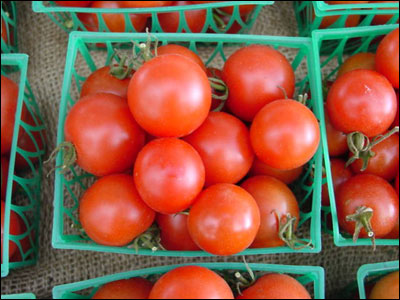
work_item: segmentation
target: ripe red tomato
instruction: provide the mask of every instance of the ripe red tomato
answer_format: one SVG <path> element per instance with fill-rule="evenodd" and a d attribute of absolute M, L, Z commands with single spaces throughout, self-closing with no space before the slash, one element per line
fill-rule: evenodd
<path fill-rule="evenodd" d="M 385 76 L 392 84 L 396 89 L 399 89 L 399 27 L 386 36 L 381 42 L 378 47 L 376 54 L 376 67 L 377 71 Z"/>
<path fill-rule="evenodd" d="M 184 214 L 168 215 L 157 214 L 156 221 L 160 228 L 161 234 L 161 243 L 164 248 L 171 251 L 197 251 L 201 249 L 195 244 L 190 235 L 188 230 L 187 223 L 188 216 Z"/>
<path fill-rule="evenodd" d="M 79 212 L 79 217 L 82 227 L 90 238 L 98 244 L 110 246 L 124 246 L 131 242 L 150 227 L 155 219 L 155 212 L 148 207 L 140 197 L 135 187 L 132 176 L 123 174 L 117 174 L 104 177 L 96 181 L 85 193 L 80 201 Z"/>
<path fill-rule="evenodd" d="M 8 176 L 9 166 L 9 162 L 7 157 L 3 156 L 1 156 L 1 199 L 2 201 L 5 200 L 7 187 Z"/>
<path fill-rule="evenodd" d="M 239 7 L 239 11 L 241 16 L 245 16 L 251 13 L 254 9 L 256 5 L 240 5 Z M 232 15 L 234 10 L 234 6 L 230 6 L 226 7 L 220 7 L 219 9 L 224 12 L 230 15 Z M 199 4 L 212 3 L 223 2 L 225 1 L 191 1 L 192 3 Z"/>
<path fill-rule="evenodd" d="M 256 202 L 252 196 L 242 188 L 231 184 L 218 184 L 208 188 L 201 193 L 191 209 L 189 214 L 188 225 L 189 231 L 191 236 L 197 245 L 205 251 L 215 255 L 226 256 L 237 254 L 250 246 L 254 240 L 260 227 L 260 212 Z"/>
<path fill-rule="evenodd" d="M 160 13 L 156 16 L 158 16 L 159 23 L 164 33 L 165 32 L 173 33 L 178 32 L 179 28 L 183 28 L 179 32 L 187 32 L 187 30 L 183 29 L 185 27 L 179 27 L 180 23 L 185 20 L 180 20 L 180 15 L 179 11 L 174 11 L 172 12 L 164 13 Z M 206 22 L 207 12 L 204 8 L 200 10 L 188 10 L 184 12 L 184 14 L 187 26 L 192 33 L 199 33 L 203 31 L 204 26 Z M 175 1 L 173 6 L 178 6 L 187 5 L 191 4 L 190 1 Z"/>
<path fill-rule="evenodd" d="M 396 94 L 397 98 L 397 105 L 398 103 L 397 110 L 397 114 L 395 118 L 395 120 L 392 126 L 393 128 L 397 126 L 399 126 L 399 111 L 400 107 L 399 102 L 399 93 L 397 90 Z"/>
<path fill-rule="evenodd" d="M 349 151 L 347 139 L 347 135 L 342 132 L 335 129 L 331 123 L 329 117 L 327 113 L 325 113 L 326 129 L 327 138 L 329 151 L 329 155 L 335 157 L 344 155 L 348 153 Z"/>
<path fill-rule="evenodd" d="M 87 7 L 94 1 L 54 1 L 58 6 L 75 7 Z"/>
<path fill-rule="evenodd" d="M 395 181 L 395 188 L 398 194 L 399 194 L 399 172 L 398 174 Z"/>
<path fill-rule="evenodd" d="M 332 125 L 338 130 L 347 133 L 358 131 L 363 133 L 369 137 L 373 137 L 383 133 L 392 125 L 397 111 L 397 104 L 395 91 L 388 80 L 383 76 L 376 72 L 368 70 L 355 70 L 340 76 L 332 86 L 328 94 L 326 108 Z"/>
<path fill-rule="evenodd" d="M 373 288 L 370 295 L 368 299 L 399 299 L 399 271 L 395 272 L 387 275 L 378 281 Z"/>
<path fill-rule="evenodd" d="M 338 72 L 337 77 L 338 78 L 344 74 L 354 70 L 361 69 L 376 71 L 375 62 L 375 54 L 371 53 L 358 53 L 354 55 L 345 60 L 344 62 L 341 66 Z"/>
<path fill-rule="evenodd" d="M 350 168 L 346 168 L 346 162 L 340 159 L 331 159 L 331 165 L 332 179 L 335 195 L 341 186 L 341 185 L 350 179 L 353 175 L 352 170 L 351 172 Z M 325 184 L 322 188 L 322 205 L 325 206 L 329 206 L 330 204 L 330 199 L 327 184 Z"/>
<path fill-rule="evenodd" d="M 202 189 L 205 181 L 205 172 L 203 163 L 200 156 L 192 146 L 181 140 L 173 138 L 165 138 L 152 141 L 146 145 L 139 154 L 134 169 L 134 179 L 139 193 L 145 202 L 154 210 L 160 213 L 167 214 L 173 214 L 184 211 L 191 206 Z"/>
<path fill-rule="evenodd" d="M 148 299 L 152 288 L 153 284 L 147 280 L 142 278 L 132 278 L 125 280 L 121 280 L 108 283 L 102 286 L 95 294 L 92 299 Z"/>
<path fill-rule="evenodd" d="M 337 25 L 333 25 L 340 19 L 341 15 L 339 12 L 338 15 L 326 16 L 322 18 L 321 23 L 318 28 L 321 29 L 331 28 L 338 27 Z M 348 15 L 345 22 L 345 26 L 346 28 L 351 27 L 357 27 L 360 22 L 360 15 Z M 316 15 L 314 9 L 312 12 L 312 19 L 314 22 Z M 350 3 L 350 0 L 345 2 Z"/>
<path fill-rule="evenodd" d="M 12 236 L 16 236 L 22 234 L 20 221 L 18 215 L 12 210 L 11 209 L 10 214 L 9 235 Z M 5 203 L 2 199 L 1 202 L 1 263 L 3 263 L 3 240 L 4 233 L 5 211 Z M 16 252 L 18 248 L 16 244 L 10 240 L 9 241 L 9 247 L 8 251 L 9 257 L 12 257 Z"/>
<path fill-rule="evenodd" d="M 252 45 L 247 47 L 242 48 L 229 57 L 224 66 L 223 71 L 223 78 L 229 89 L 229 97 L 227 101 L 228 108 L 237 116 L 246 121 L 252 121 L 255 116 L 266 104 L 279 99 L 283 99 L 285 95 L 282 89 L 286 91 L 288 97 L 291 98 L 294 92 L 295 78 L 294 72 L 288 60 L 279 52 L 267 46 L 261 45 Z"/>
<path fill-rule="evenodd" d="M 387 15 L 375 14 L 374 19 L 373 17 L 372 24 L 375 25 L 384 25 L 388 23 L 392 18 L 395 15 L 391 14 Z M 391 3 L 395 4 L 400 2 L 398 1 L 369 1 L 369 3 Z M 395 7 L 391 8 L 379 8 L 382 9 L 399 9 Z"/>
<path fill-rule="evenodd" d="M 158 48 L 157 51 L 158 56 L 170 54 L 176 54 L 184 56 L 190 59 L 196 63 L 206 72 L 206 68 L 203 62 L 199 56 L 196 53 L 189 49 L 185 47 L 179 45 L 171 44 L 167 44 L 169 45 L 164 45 Z"/>
<path fill-rule="evenodd" d="M 242 28 L 242 25 L 236 21 L 234 21 L 232 25 L 227 30 L 227 26 L 230 22 L 231 18 L 233 18 L 233 16 L 224 14 L 225 15 L 219 15 L 215 10 L 214 15 L 214 19 L 216 15 L 222 22 L 222 24 L 217 24 L 219 30 L 225 33 L 231 34 L 235 34 L 239 32 Z M 211 28 L 209 28 L 207 32 L 212 33 L 216 33 L 216 31 Z"/>
<path fill-rule="evenodd" d="M 297 280 L 290 276 L 283 274 L 267 274 L 258 279 L 254 285 L 242 292 L 242 295 L 238 296 L 237 299 L 311 299 L 310 295 L 303 285 L 300 284 Z"/>
<path fill-rule="evenodd" d="M 280 221 L 285 222 L 287 214 L 297 218 L 294 230 L 296 229 L 300 217 L 299 212 L 299 207 L 296 198 L 290 189 L 282 182 L 272 177 L 264 176 L 258 176 L 246 180 L 241 186 L 253 196 L 256 201 L 260 211 L 261 217 L 261 225 L 256 237 L 250 248 L 264 248 L 285 246 L 285 242 L 279 237 L 279 225 Z"/>
<path fill-rule="evenodd" d="M 359 208 L 363 207 L 367 207 L 373 210 L 373 215 L 371 219 L 371 226 L 376 238 L 380 238 L 384 237 L 392 231 L 399 217 L 399 201 L 397 193 L 390 184 L 380 177 L 372 175 L 357 175 L 346 182 L 340 187 L 336 196 L 336 203 L 338 215 L 338 220 L 341 228 L 350 234 L 354 234 L 355 230 L 355 222 L 346 220 L 346 216 L 354 215 Z M 363 238 L 368 237 L 367 232 L 363 227 L 359 236 Z"/>
<path fill-rule="evenodd" d="M 199 153 L 204 163 L 206 175 L 206 187 L 218 183 L 236 183 L 243 179 L 250 169 L 254 159 L 254 153 L 251 146 L 249 132 L 246 126 L 238 119 L 233 116 L 223 112 L 211 112 L 201 127 L 189 136 L 185 137 L 185 141 L 192 145 Z"/>
<path fill-rule="evenodd" d="M 131 8 L 149 8 L 158 7 L 169 6 L 175 1 L 120 1 L 122 6 L 124 7 Z"/>
<path fill-rule="evenodd" d="M 97 176 L 103 176 L 123 172 L 132 167 L 138 153 L 144 144 L 145 134 L 135 121 L 130 112 L 126 100 L 120 97 L 110 94 L 99 93 L 90 95 L 79 100 L 72 108 L 68 114 L 65 123 L 65 139 L 74 145 L 77 153 L 77 162 L 80 167 L 86 171 Z"/>
<path fill-rule="evenodd" d="M 387 235 L 386 234 L 385 239 L 399 239 L 399 220 L 398 218 L 395 226 L 391 232 Z"/>
<path fill-rule="evenodd" d="M 155 284 L 150 294 L 149 299 L 235 299 L 228 284 L 219 275 L 208 269 L 196 266 L 184 266 L 171 271 L 162 276 Z"/>
<path fill-rule="evenodd" d="M 17 250 L 12 257 L 11 256 L 10 262 L 20 262 L 24 261 L 24 257 L 23 256 L 27 254 L 27 253 L 33 246 L 32 242 L 31 244 L 31 239 L 34 244 L 35 240 L 35 234 L 34 230 L 32 230 L 29 235 L 28 235 L 24 238 L 19 240 L 19 241 L 21 245 L 22 253 L 20 249 Z M 16 214 L 17 217 L 19 221 L 21 230 L 21 234 L 25 234 L 28 230 L 26 224 L 18 214 Z M 31 255 L 30 257 L 29 254 L 27 258 L 25 256 L 25 260 L 30 259 Z"/>
<path fill-rule="evenodd" d="M 205 72 L 195 63 L 189 59 L 180 55 L 163 55 L 152 59 L 144 64 L 133 76 L 128 89 L 128 100 L 130 108 L 136 120 L 146 131 L 152 135 L 162 137 L 181 137 L 190 134 L 202 124 L 208 115 L 211 105 L 211 90 L 209 82 Z"/>
<path fill-rule="evenodd" d="M 3 18 L 1 16 L 1 37 L 6 44 L 8 43 L 7 29 L 6 24 Z"/>
<path fill-rule="evenodd" d="M 258 158 L 268 165 L 277 169 L 288 170 L 297 168 L 306 164 L 314 155 L 318 148 L 320 140 L 320 133 L 318 121 L 310 109 L 298 102 L 293 100 L 279 100 L 266 105 L 256 116 L 251 127 L 250 134 L 253 148 Z"/>

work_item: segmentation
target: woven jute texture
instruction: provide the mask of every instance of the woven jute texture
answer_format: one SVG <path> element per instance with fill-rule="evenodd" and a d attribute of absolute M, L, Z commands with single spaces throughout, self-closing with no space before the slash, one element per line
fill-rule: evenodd
<path fill-rule="evenodd" d="M 75 251 L 54 250 L 51 246 L 51 235 L 53 211 L 53 186 L 54 177 L 52 174 L 49 178 L 45 178 L 43 186 L 40 237 L 40 257 L 37 266 L 12 271 L 8 277 L 1 280 L 1 294 L 32 292 L 41 298 L 50 298 L 52 288 L 56 285 L 74 282 L 125 271 L 156 266 L 180 263 L 238 261 L 242 261 L 242 257 L 218 258 L 167 258 L 145 257 Z M 67 34 L 55 25 L 46 15 L 33 13 L 30 2 L 18 2 L 18 35 L 20 51 L 30 56 L 29 63 L 28 76 L 34 93 L 38 101 L 48 129 L 47 135 L 50 149 L 54 148 L 56 140 L 57 119 L 68 38 Z M 318 255 L 291 254 L 268 255 L 247 257 L 247 262 L 300 265 L 313 265 L 325 267 L 326 273 L 326 288 L 328 297 L 333 297 L 335 293 L 356 279 L 356 273 L 361 264 L 394 260 L 398 259 L 398 247 L 381 247 L 373 254 L 371 247 L 354 247 L 340 248 L 334 247 L 331 236 L 323 235 L 323 251 Z M 251 33 L 255 34 L 297 36 L 297 30 L 292 3 L 278 1 L 275 5 L 264 8 Z M 47 166 L 44 173 L 48 172 L 51 166 Z"/>

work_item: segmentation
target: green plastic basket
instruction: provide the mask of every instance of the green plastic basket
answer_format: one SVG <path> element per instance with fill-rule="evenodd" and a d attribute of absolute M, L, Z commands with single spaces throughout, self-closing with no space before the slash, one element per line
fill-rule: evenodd
<path fill-rule="evenodd" d="M 75 283 L 57 286 L 53 290 L 53 299 L 90 299 L 102 285 L 110 282 L 138 277 L 143 277 L 148 278 L 164 274 L 172 270 L 182 266 L 201 266 L 216 271 L 239 271 L 244 273 L 247 271 L 245 263 L 205 263 L 201 264 L 191 264 L 166 266 L 127 272 Z M 279 273 L 283 274 L 294 275 L 299 282 L 305 286 L 309 287 L 309 292 L 314 295 L 314 299 L 324 299 L 325 293 L 324 279 L 325 273 L 323 267 L 304 266 L 270 265 L 264 264 L 249 264 L 250 269 L 255 272 L 257 277 L 261 276 L 267 273 Z"/>
<path fill-rule="evenodd" d="M 41 182 L 42 178 L 42 159 L 45 152 L 44 147 L 39 147 L 35 140 L 36 152 L 31 152 L 25 151 L 17 146 L 19 131 L 24 129 L 30 137 L 34 140 L 32 132 L 40 132 L 42 145 L 45 145 L 45 138 L 43 134 L 44 124 L 33 94 L 27 80 L 28 55 L 24 54 L 1 54 L 1 74 L 13 79 L 19 84 L 19 92 L 12 145 L 10 156 L 7 189 L 5 202 L 6 206 L 5 217 L 3 243 L 4 241 L 3 254 L 3 261 L 1 265 L 1 277 L 6 277 L 11 269 L 28 266 L 36 263 L 38 255 L 38 242 L 40 211 Z M 25 226 L 26 230 L 23 234 L 16 236 L 9 235 L 10 209 L 19 215 Z M 18 262 L 11 262 L 8 257 L 9 245 L 9 240 L 12 240 L 18 247 L 22 260 Z M 17 153 L 23 157 L 29 165 L 29 169 L 17 174 L 15 172 L 15 161 Z M 21 120 L 21 115 L 23 103 L 33 118 L 35 126 L 26 123 Z M 31 247 L 24 250 L 21 243 L 24 239 L 28 239 Z M 9 70 L 11 66 L 17 72 L 5 74 L 4 70 Z M 38 158 L 38 163 L 32 164 L 31 159 Z M 13 183 L 16 187 L 13 192 Z"/>
<path fill-rule="evenodd" d="M 2 294 L 1 299 L 36 299 L 36 296 L 34 294 L 26 293 L 27 294 L 23 294 L 7 295 L 3 295 Z"/>
<path fill-rule="evenodd" d="M 15 1 L 1 1 L 1 19 L 5 26 L 2 25 L 1 49 L 1 53 L 18 53 L 17 36 L 17 14 L 16 5 Z M 8 40 L 3 40 L 3 34 L 7 39 Z M 3 29 L 5 29 L 5 33 L 3 33 Z"/>
<path fill-rule="evenodd" d="M 202 51 L 207 54 L 206 66 L 221 66 L 226 59 L 228 52 L 232 53 L 236 48 L 231 45 L 242 46 L 253 44 L 262 44 L 289 51 L 293 54 L 292 66 L 298 72 L 308 71 L 308 75 L 302 78 L 298 78 L 297 87 L 297 92 L 302 93 L 311 89 L 313 95 L 316 95 L 316 75 L 317 69 L 313 58 L 311 38 L 300 38 L 214 34 L 154 34 L 161 44 L 179 43 L 188 47 L 195 52 Z M 70 227 L 80 227 L 78 215 L 79 200 L 88 186 L 88 180 L 89 174 L 82 174 L 80 168 L 74 168 L 64 176 L 57 169 L 55 177 L 55 188 L 53 234 L 52 239 L 53 247 L 63 249 L 89 250 L 94 251 L 159 256 L 194 257 L 210 255 L 203 251 L 153 251 L 145 249 L 136 250 L 129 246 L 125 247 L 111 247 L 98 245 L 81 236 L 79 230 Z M 145 34 L 72 32 L 70 36 L 68 48 L 60 108 L 57 144 L 64 142 L 64 124 L 68 109 L 79 99 L 79 92 L 83 82 L 89 74 L 110 61 L 116 43 L 144 42 L 149 37 Z M 320 199 L 321 195 L 322 153 L 321 145 L 303 176 L 293 188 L 297 191 L 301 212 L 299 231 L 303 233 L 302 237 L 310 239 L 314 247 L 296 251 L 286 247 L 262 249 L 249 249 L 240 254 L 247 255 L 282 253 L 319 253 L 321 249 L 321 204 Z M 318 118 L 322 116 L 323 111 L 314 97 L 309 103 Z M 101 43 L 106 44 L 107 54 L 103 51 L 90 50 L 90 44 Z M 62 153 L 58 153 L 56 165 L 61 165 Z M 196 46 L 205 42 L 209 44 L 208 48 Z M 223 47 L 227 42 L 230 47 Z"/>
<path fill-rule="evenodd" d="M 352 49 L 349 56 L 360 52 L 374 52 L 378 45 L 379 38 L 389 33 L 398 27 L 398 25 L 382 25 L 384 26 L 365 27 L 342 29 L 319 30 L 313 31 L 313 42 L 314 52 L 316 53 L 315 62 L 317 69 L 322 71 L 317 72 L 318 92 L 318 96 L 322 103 L 324 102 L 322 80 L 335 80 L 336 74 L 343 62 L 348 56 L 343 53 L 345 48 Z M 330 207 L 322 207 L 323 215 L 323 221 L 322 223 L 324 231 L 333 234 L 334 242 L 337 246 L 361 246 L 372 245 L 371 239 L 359 239 L 355 244 L 350 236 L 341 232 L 339 226 L 333 186 L 328 145 L 325 132 L 323 136 L 324 155 L 326 171 L 326 175 L 330 200 Z M 335 49 L 331 49 L 329 56 L 318 55 L 318 52 L 323 48 L 325 43 L 329 43 L 334 40 L 338 45 Z M 377 239 L 375 245 L 382 245 L 399 246 L 399 240 Z M 332 217 L 333 231 L 329 228 L 329 221 Z M 323 132 L 327 129 L 323 120 L 321 124 Z M 321 73 L 326 74 L 324 78 L 321 78 Z M 325 120 L 325 116 L 323 114 L 320 119 Z M 352 47 L 347 47 L 350 43 Z"/>
<path fill-rule="evenodd" d="M 358 286 L 360 299 L 366 299 L 365 284 L 369 282 L 374 281 L 379 278 L 385 275 L 399 270 L 399 261 L 391 261 L 393 262 L 388 262 L 372 264 L 363 265 L 358 271 L 357 276 Z"/>
<path fill-rule="evenodd" d="M 134 8 L 108 9 L 90 8 L 62 7 L 55 5 L 53 1 L 33 1 L 32 4 L 33 11 L 46 13 L 57 25 L 67 32 L 78 30 L 87 31 L 87 29 L 77 17 L 77 13 L 96 13 L 99 21 L 99 31 L 104 32 L 109 32 L 103 18 L 102 14 L 121 13 L 125 15 L 125 32 L 136 32 L 130 21 L 129 14 L 151 14 L 151 32 L 163 32 L 157 16 L 160 13 L 179 12 L 180 16 L 180 20 L 177 32 L 191 32 L 187 24 L 185 17 L 185 12 L 191 10 L 207 9 L 206 21 L 202 30 L 203 33 L 210 29 L 218 33 L 226 32 L 236 23 L 240 25 L 241 29 L 239 33 L 246 33 L 251 29 L 259 13 L 264 6 L 268 5 L 272 5 L 275 1 L 223 1 L 216 3 L 211 3 L 181 6 L 176 6 L 149 8 Z M 232 15 L 224 30 L 219 29 L 213 17 L 213 10 L 218 8 L 232 6 L 234 10 Z M 247 17 L 243 19 L 240 15 L 238 6 L 252 4 L 256 5 L 254 11 Z"/>

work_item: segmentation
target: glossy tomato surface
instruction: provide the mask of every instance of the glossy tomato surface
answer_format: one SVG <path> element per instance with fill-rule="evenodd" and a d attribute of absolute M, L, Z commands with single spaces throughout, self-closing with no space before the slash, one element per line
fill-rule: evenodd
<path fill-rule="evenodd" d="M 164 45 L 160 47 L 158 47 L 157 52 L 158 56 L 170 54 L 176 54 L 184 56 L 190 59 L 196 63 L 205 71 L 206 71 L 206 67 L 201 59 L 196 53 L 189 49 L 183 46 L 179 45 L 171 44 L 167 44 L 169 45 Z"/>
<path fill-rule="evenodd" d="M 377 50 L 376 55 L 376 67 L 377 71 L 385 76 L 391 83 L 396 89 L 399 89 L 399 27 L 386 36 L 381 42 Z"/>
<path fill-rule="evenodd" d="M 325 114 L 325 119 L 327 139 L 328 143 L 329 151 L 329 155 L 335 157 L 344 155 L 348 153 L 349 151 L 348 145 L 347 136 L 346 134 L 336 129 L 331 123 L 328 114 Z"/>
<path fill-rule="evenodd" d="M 337 76 L 338 78 L 344 74 L 354 70 L 361 69 L 372 70 L 376 70 L 375 61 L 375 54 L 371 53 L 357 53 L 344 61 L 339 70 Z"/>
<path fill-rule="evenodd" d="M 147 280 L 142 278 L 133 278 L 125 280 L 121 280 L 108 283 L 102 286 L 95 294 L 92 299 L 148 299 L 150 293 L 153 286 L 153 284 Z"/>
<path fill-rule="evenodd" d="M 275 178 L 281 181 L 286 184 L 290 184 L 294 182 L 298 179 L 299 179 L 303 172 L 303 166 L 290 170 L 282 170 L 273 168 L 264 163 L 260 160 L 257 158 L 255 158 L 254 162 L 250 171 L 250 176 L 257 176 L 261 175 L 270 176 Z"/>
<path fill-rule="evenodd" d="M 331 159 L 331 166 L 332 178 L 333 186 L 335 194 L 341 186 L 344 183 L 348 180 L 354 175 L 350 168 L 346 168 L 346 163 L 344 160 L 340 159 Z M 328 188 L 327 184 L 326 183 L 322 188 L 322 205 L 327 206 L 331 205 L 330 204 L 330 200 Z"/>

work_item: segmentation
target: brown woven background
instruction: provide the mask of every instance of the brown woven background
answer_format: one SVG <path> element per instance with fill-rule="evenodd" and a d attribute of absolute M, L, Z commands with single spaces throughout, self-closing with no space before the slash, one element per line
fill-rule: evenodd
<path fill-rule="evenodd" d="M 206 258 L 202 259 L 194 258 L 167 258 L 145 257 L 75 251 L 54 250 L 51 246 L 51 235 L 53 211 L 53 176 L 45 179 L 43 186 L 40 240 L 40 256 L 38 264 L 34 267 L 15 270 L 6 278 L 1 279 L 1 294 L 32 292 L 39 298 L 50 298 L 52 288 L 56 285 L 80 281 L 124 271 L 177 263 L 229 261 L 241 261 L 241 257 L 225 258 Z M 46 123 L 48 130 L 49 150 L 55 147 L 58 112 L 68 38 L 66 33 L 56 26 L 45 14 L 33 14 L 30 1 L 17 2 L 18 14 L 18 36 L 20 52 L 30 55 L 28 77 Z M 370 247 L 356 247 L 340 248 L 334 247 L 332 239 L 329 235 L 323 235 L 323 250 L 319 255 L 291 254 L 252 256 L 247 258 L 248 262 L 301 265 L 314 265 L 324 267 L 326 272 L 326 288 L 328 297 L 334 297 L 335 293 L 356 279 L 356 272 L 361 265 L 367 263 L 397 260 L 399 256 L 398 247 L 378 247 L 377 251 L 373 254 Z M 264 8 L 252 32 L 254 34 L 297 36 L 297 28 L 291 2 L 278 1 L 272 6 Z"/>

